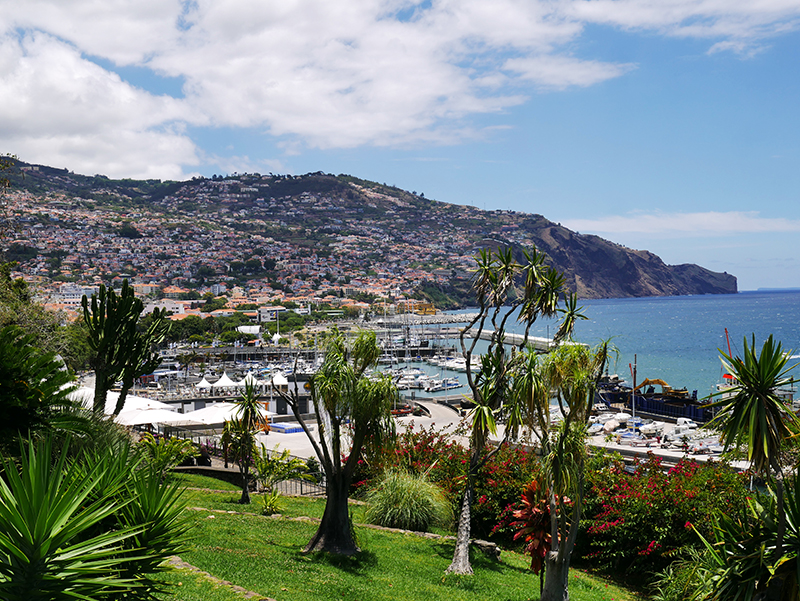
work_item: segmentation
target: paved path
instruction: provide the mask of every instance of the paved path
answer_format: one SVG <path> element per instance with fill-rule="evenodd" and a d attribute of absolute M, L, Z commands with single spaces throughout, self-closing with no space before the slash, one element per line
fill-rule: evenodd
<path fill-rule="evenodd" d="M 649 447 L 635 447 L 605 441 L 603 436 L 590 437 L 588 442 L 592 446 L 618 452 L 624 456 L 644 458 L 650 452 L 669 463 L 675 463 L 685 456 L 703 463 L 711 459 L 718 461 L 720 456 L 688 453 L 679 449 L 663 449 L 657 446 Z M 423 427 L 427 428 L 434 427 L 438 430 L 454 431 L 463 419 L 452 408 L 433 402 L 418 402 L 430 411 L 432 417 L 418 416 L 404 416 L 396 418 L 397 428 L 401 431 L 413 423 L 415 428 Z M 315 457 L 315 453 L 305 433 L 282 434 L 273 432 L 268 435 L 259 435 L 259 441 L 271 449 L 278 445 L 283 449 L 289 448 L 293 455 L 304 458 Z M 496 436 L 491 437 L 496 443 L 504 438 L 504 427 L 500 425 Z M 732 462 L 733 467 L 742 470 L 748 467 L 747 461 Z M 454 436 L 463 445 L 468 445 L 467 437 Z M 316 435 L 316 423 L 313 423 L 313 430 Z"/>

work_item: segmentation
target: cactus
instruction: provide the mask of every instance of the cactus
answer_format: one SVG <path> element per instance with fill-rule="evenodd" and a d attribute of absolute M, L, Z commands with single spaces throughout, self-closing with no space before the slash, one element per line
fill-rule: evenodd
<path fill-rule="evenodd" d="M 153 347 L 163 341 L 171 325 L 166 319 L 166 310 L 154 311 L 152 323 L 145 331 L 139 331 L 137 325 L 144 307 L 142 301 L 134 296 L 133 290 L 124 279 L 119 295 L 112 289 L 101 285 L 97 295 L 92 294 L 91 303 L 85 294 L 82 299 L 83 316 L 89 331 L 89 344 L 93 352 L 91 363 L 95 371 L 95 389 L 93 407 L 95 412 L 100 414 L 104 412 L 107 394 L 117 381 L 122 380 L 122 389 L 113 414 L 117 415 L 122 409 L 128 391 L 133 385 L 135 378 L 150 372 L 158 366 L 160 359 Z"/>

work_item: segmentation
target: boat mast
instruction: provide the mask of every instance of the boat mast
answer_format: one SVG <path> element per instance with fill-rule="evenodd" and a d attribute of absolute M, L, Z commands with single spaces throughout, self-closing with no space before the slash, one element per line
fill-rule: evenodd
<path fill-rule="evenodd" d="M 631 370 L 633 380 L 633 384 L 631 394 L 632 418 L 635 418 L 635 391 L 636 387 L 637 365 L 637 356 L 635 353 L 634 357 L 634 361 Z"/>

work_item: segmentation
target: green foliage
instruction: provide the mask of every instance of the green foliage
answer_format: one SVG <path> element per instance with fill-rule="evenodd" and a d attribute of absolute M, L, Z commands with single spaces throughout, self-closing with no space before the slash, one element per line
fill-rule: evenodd
<path fill-rule="evenodd" d="M 262 497 L 261 515 L 269 516 L 280 513 L 281 509 L 280 501 L 281 497 L 280 491 L 274 490 L 265 493 Z"/>
<path fill-rule="evenodd" d="M 732 357 L 722 352 L 724 366 L 735 379 L 735 386 L 730 390 L 724 392 L 725 396 L 712 406 L 719 408 L 709 427 L 719 429 L 726 448 L 746 446 L 748 459 L 757 473 L 763 474 L 771 469 L 776 472 L 781 472 L 780 452 L 783 441 L 791 435 L 790 424 L 796 429 L 800 422 L 777 393 L 776 389 L 791 382 L 788 373 L 794 366 L 787 367 L 789 354 L 784 352 L 780 342 L 775 343 L 771 334 L 763 344 L 760 354 L 756 354 L 754 335 L 750 345 L 745 337 L 743 357 Z"/>
<path fill-rule="evenodd" d="M 52 353 L 43 352 L 34 345 L 34 337 L 15 326 L 8 326 L 0 329 L 0 405 L 3 417 L 0 427 L 0 448 L 9 451 L 18 447 L 17 438 L 57 428 L 69 430 L 79 430 L 84 421 L 74 412 L 74 403 L 69 398 L 69 393 L 75 389 L 74 378 Z"/>
<path fill-rule="evenodd" d="M 152 470 L 159 474 L 163 478 L 170 469 L 178 465 L 188 458 L 197 456 L 197 450 L 191 441 L 175 438 L 155 438 L 151 433 L 145 433 L 137 446 Z"/>
<path fill-rule="evenodd" d="M 66 354 L 67 346 L 59 320 L 59 315 L 45 310 L 43 306 L 34 302 L 32 293 L 26 282 L 20 278 L 12 280 L 11 271 L 13 264 L 9 263 L 0 263 L 0 328 L 10 325 L 17 325 L 28 335 L 33 336 L 33 344 L 39 348 L 55 354 Z"/>
<path fill-rule="evenodd" d="M 107 392 L 118 380 L 122 380 L 122 390 L 113 413 L 118 414 L 122 409 L 127 392 L 132 386 L 135 378 L 153 371 L 160 363 L 160 357 L 153 347 L 163 341 L 170 327 L 165 311 L 154 311 L 146 331 L 140 331 L 137 327 L 144 306 L 141 300 L 135 297 L 133 290 L 125 279 L 118 296 L 114 290 L 101 285 L 97 295 L 92 295 L 91 301 L 84 295 L 82 299 L 83 317 L 89 331 L 89 344 L 92 350 L 91 364 L 95 371 L 95 386 L 94 411 L 100 414 L 104 411 Z"/>
<path fill-rule="evenodd" d="M 257 431 L 266 425 L 262 404 L 258 401 L 258 396 L 254 384 L 247 384 L 241 397 L 235 401 L 237 408 L 237 418 L 227 421 L 223 435 L 223 444 L 229 457 L 238 464 L 242 478 L 242 494 L 240 504 L 250 504 L 249 488 L 250 484 L 250 469 L 256 453 L 256 437 Z"/>
<path fill-rule="evenodd" d="M 306 471 L 309 476 L 311 481 L 318 483 L 322 482 L 324 478 L 324 474 L 321 465 L 318 460 L 314 457 L 309 457 L 306 461 Z"/>
<path fill-rule="evenodd" d="M 651 600 L 656 601 L 684 601 L 706 599 L 712 595 L 711 583 L 705 578 L 708 574 L 708 556 L 697 549 L 690 548 L 681 559 L 673 562 L 656 575 L 652 583 L 652 589 Z"/>
<path fill-rule="evenodd" d="M 271 452 L 262 444 L 253 459 L 256 473 L 256 480 L 268 493 L 272 493 L 275 484 L 286 480 L 297 479 L 312 480 L 313 478 L 308 472 L 308 468 L 306 462 L 299 458 L 290 456 L 290 449 L 279 450 L 278 445 Z"/>
<path fill-rule="evenodd" d="M 760 497 L 748 499 L 746 516 L 735 516 L 722 512 L 713 520 L 711 536 L 705 537 L 697 530 L 704 547 L 701 562 L 693 568 L 685 561 L 680 563 L 677 570 L 683 574 L 691 593 L 690 599 L 722 601 L 750 601 L 763 598 L 779 601 L 795 601 L 800 595 L 800 475 L 796 475 L 786 481 L 786 532 L 779 536 L 778 496 L 771 487 Z"/>
<path fill-rule="evenodd" d="M 84 535 L 119 510 L 119 501 L 104 495 L 91 502 L 88 498 L 108 469 L 108 465 L 96 464 L 85 472 L 67 461 L 66 452 L 62 452 L 51 465 L 51 447 L 47 441 L 22 449 L 20 468 L 3 461 L 4 479 L 0 481 L 0 597 L 9 601 L 93 599 L 112 599 L 135 588 L 137 582 L 119 576 L 127 559 L 123 544 L 137 534 L 138 525 L 105 531 L 89 536 Z"/>
<path fill-rule="evenodd" d="M 187 549 L 185 541 L 190 528 L 190 524 L 185 514 L 182 500 L 182 488 L 176 483 L 164 483 L 161 472 L 149 466 L 132 471 L 126 482 L 125 493 L 133 502 L 123 505 L 118 513 L 119 525 L 124 528 L 135 528 L 135 533 L 124 545 L 130 549 L 132 555 L 124 565 L 122 576 L 139 579 L 143 588 L 151 592 L 160 588 L 153 575 L 166 569 L 164 562 L 171 557 Z"/>
<path fill-rule="evenodd" d="M 662 570 L 677 557 L 691 549 L 699 550 L 700 544 L 690 525 L 706 536 L 711 536 L 713 520 L 725 513 L 733 519 L 742 519 L 748 493 L 745 478 L 727 465 L 713 462 L 699 463 L 686 459 L 667 470 L 661 464 L 661 460 L 651 454 L 646 460 L 636 464 L 632 474 L 617 456 L 601 454 L 592 459 L 587 470 L 587 487 L 580 551 L 593 565 L 612 574 L 623 575 L 630 582 L 644 583 L 656 572 Z"/>
<path fill-rule="evenodd" d="M 226 307 L 227 303 L 227 299 L 222 297 L 218 298 L 211 298 L 207 299 L 205 303 L 200 307 L 201 312 L 208 313 L 221 309 Z"/>
<path fill-rule="evenodd" d="M 118 231 L 119 236 L 126 238 L 133 239 L 137 239 L 142 237 L 142 235 L 134 225 L 130 222 L 126 221 L 120 227 Z"/>
<path fill-rule="evenodd" d="M 179 499 L 181 492 L 177 484 L 163 484 L 160 472 L 140 465 L 128 442 L 95 450 L 70 460 L 67 446 L 56 452 L 49 438 L 23 446 L 19 466 L 3 462 L 4 477 L 0 484 L 0 598 L 12 600 L 94 600 L 149 599 L 161 586 L 153 574 L 164 569 L 163 561 L 184 549 L 183 540 L 188 528 Z"/>
<path fill-rule="evenodd" d="M 443 491 L 436 485 L 428 481 L 424 475 L 411 473 L 401 470 L 388 470 L 368 493 L 365 500 L 369 505 L 366 516 L 368 522 L 384 526 L 426 532 L 432 526 L 446 526 L 452 521 L 453 515 L 450 503 Z"/>

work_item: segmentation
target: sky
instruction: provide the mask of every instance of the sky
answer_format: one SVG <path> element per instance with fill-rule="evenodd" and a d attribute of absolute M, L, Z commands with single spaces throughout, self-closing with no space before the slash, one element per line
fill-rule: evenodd
<path fill-rule="evenodd" d="M 28 162 L 112 177 L 175 179 L 237 173 L 342 173 L 397 186 L 444 202 L 541 214 L 580 233 L 592 233 L 633 248 L 651 250 L 669 264 L 691 263 L 737 275 L 740 289 L 800 287 L 800 110 L 800 0 L 280 0 L 0 0 L 0 149 Z"/>

